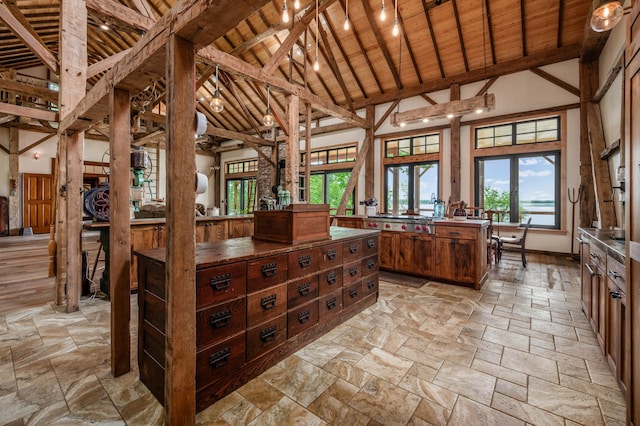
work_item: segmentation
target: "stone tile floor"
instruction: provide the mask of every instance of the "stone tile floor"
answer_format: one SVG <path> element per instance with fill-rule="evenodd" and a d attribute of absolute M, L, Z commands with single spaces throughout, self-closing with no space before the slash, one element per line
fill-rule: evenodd
<path fill-rule="evenodd" d="M 381 281 L 379 302 L 296 353 L 197 415 L 198 425 L 325 425 L 579 425 L 622 425 L 625 421 L 625 403 L 580 306 L 578 263 L 559 256 L 529 254 L 529 266 L 523 270 L 518 255 L 507 253 L 480 291 L 430 282 L 418 289 Z M 109 424 L 150 425 L 163 423 L 163 409 L 140 381 L 133 361 L 133 371 L 115 380 L 110 374 L 109 321 L 109 302 L 98 299 L 83 299 L 80 312 L 65 315 L 59 308 L 48 306 L 0 315 L 0 425 L 44 424 Z M 132 329 L 133 357 L 135 361 L 136 331 Z M 135 296 L 132 301 L 132 312 L 136 312 Z"/>

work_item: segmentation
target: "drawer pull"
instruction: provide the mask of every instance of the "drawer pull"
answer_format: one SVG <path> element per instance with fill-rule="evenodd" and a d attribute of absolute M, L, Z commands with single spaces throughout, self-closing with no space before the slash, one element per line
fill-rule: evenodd
<path fill-rule="evenodd" d="M 354 254 L 358 252 L 358 245 L 356 244 L 351 244 L 349 247 L 349 252 L 352 254 Z"/>
<path fill-rule="evenodd" d="M 327 258 L 330 260 L 335 260 L 337 256 L 337 252 L 336 249 L 328 249 L 327 252 Z"/>
<path fill-rule="evenodd" d="M 326 303 L 327 310 L 331 310 L 335 309 L 337 304 L 337 300 L 336 297 L 332 297 L 332 298 L 327 300 Z"/>
<path fill-rule="evenodd" d="M 304 268 L 310 266 L 311 262 L 311 256 L 309 255 L 305 255 L 303 256 L 299 256 L 298 262 L 301 268 Z"/>
<path fill-rule="evenodd" d="M 590 253 L 590 257 L 593 259 L 598 259 L 599 257 L 598 255 L 594 253 Z"/>
<path fill-rule="evenodd" d="M 610 291 L 609 293 L 612 298 L 615 299 L 621 299 L 622 296 L 621 295 L 618 291 Z"/>
<path fill-rule="evenodd" d="M 328 272 L 326 279 L 327 283 L 330 285 L 332 285 L 336 283 L 337 281 L 337 274 L 333 271 L 329 273 Z"/>
<path fill-rule="evenodd" d="M 349 269 L 349 273 L 351 277 L 356 276 L 358 273 L 357 267 L 353 267 Z"/>
<path fill-rule="evenodd" d="M 368 270 L 369 269 L 373 269 L 375 267 L 376 263 L 374 259 L 369 259 L 367 263 Z"/>
<path fill-rule="evenodd" d="M 449 231 L 449 235 L 461 235 L 461 232 L 457 231 Z"/>
<path fill-rule="evenodd" d="M 375 241 L 374 239 L 371 239 L 367 240 L 367 246 L 370 250 L 371 249 L 375 247 Z"/>
<path fill-rule="evenodd" d="M 310 282 L 306 282 L 306 283 L 299 285 L 298 290 L 300 295 L 303 296 L 309 293 L 311 289 L 311 284 Z"/>
<path fill-rule="evenodd" d="M 264 278 L 269 278 L 275 276 L 277 272 L 277 265 L 274 261 L 274 263 L 269 263 L 261 266 L 261 271 Z"/>
<path fill-rule="evenodd" d="M 261 341 L 265 343 L 271 341 L 275 339 L 277 333 L 277 329 L 276 324 L 272 326 L 267 328 L 261 331 L 260 335 Z"/>
<path fill-rule="evenodd" d="M 231 276 L 230 272 L 225 274 L 219 275 L 211 277 L 210 281 L 210 285 L 216 290 L 222 290 L 230 287 L 231 280 Z"/>
<path fill-rule="evenodd" d="M 302 325 L 310 320 L 310 311 L 302 311 L 298 316 L 298 320 Z"/>
<path fill-rule="evenodd" d="M 592 267 L 588 263 L 584 263 L 585 268 L 587 269 L 592 277 L 600 274 L 594 271 Z"/>
<path fill-rule="evenodd" d="M 265 297 L 264 296 L 261 300 L 261 305 L 263 309 L 264 310 L 268 310 L 274 308 L 276 305 L 276 300 L 277 296 L 276 294 L 272 294 L 272 295 Z"/>
<path fill-rule="evenodd" d="M 371 290 L 375 287 L 375 281 L 373 280 L 368 280 L 367 285 L 368 289 Z"/>
<path fill-rule="evenodd" d="M 210 326 L 214 328 L 221 328 L 229 325 L 229 321 L 231 317 L 231 313 L 229 309 L 216 313 L 210 316 Z"/>
<path fill-rule="evenodd" d="M 209 360 L 209 365 L 214 368 L 218 368 L 222 367 L 228 363 L 230 355 L 231 355 L 229 346 L 227 348 L 210 355 Z"/>
<path fill-rule="evenodd" d="M 612 278 L 617 279 L 622 277 L 623 276 L 617 273 L 617 272 L 613 270 L 609 270 L 609 274 Z"/>
<path fill-rule="evenodd" d="M 356 288 L 354 288 L 349 291 L 349 295 L 352 299 L 357 297 L 358 295 L 358 289 Z"/>

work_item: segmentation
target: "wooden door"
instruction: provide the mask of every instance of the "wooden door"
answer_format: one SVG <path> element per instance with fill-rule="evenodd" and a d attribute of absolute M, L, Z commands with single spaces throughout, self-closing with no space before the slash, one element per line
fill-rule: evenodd
<path fill-rule="evenodd" d="M 34 233 L 49 233 L 52 221 L 54 196 L 53 189 L 53 175 L 45 174 L 24 174 L 23 175 L 23 228 L 31 227 Z"/>
<path fill-rule="evenodd" d="M 636 426 L 640 425 L 640 370 L 640 126 L 640 1 L 634 1 L 628 18 L 627 37 L 627 48 L 625 56 L 625 161 L 629 192 L 625 218 L 627 226 L 626 234 L 627 244 L 626 273 L 627 290 L 626 321 L 627 326 L 624 354 L 628 367 L 625 371 L 627 379 L 627 422 Z"/>

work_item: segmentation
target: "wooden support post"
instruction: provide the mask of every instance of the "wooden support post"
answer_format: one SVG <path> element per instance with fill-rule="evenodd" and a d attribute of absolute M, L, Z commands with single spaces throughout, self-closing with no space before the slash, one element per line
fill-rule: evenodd
<path fill-rule="evenodd" d="M 68 143 L 66 134 L 59 134 L 59 138 L 57 150 L 57 170 L 55 174 L 56 178 L 56 182 L 54 190 L 56 191 L 56 217 L 54 222 L 56 227 L 56 268 L 56 290 L 55 299 L 56 305 L 60 306 L 64 304 L 66 300 L 66 273 L 67 267 L 66 262 L 67 254 L 66 250 L 67 220 L 66 214 L 67 210 L 66 192 L 67 176 L 66 152 Z"/>
<path fill-rule="evenodd" d="M 580 110 L 580 169 L 581 185 L 580 216 L 579 226 L 584 227 L 591 227 L 595 216 L 595 198 L 590 145 L 589 140 L 589 133 L 587 117 L 587 106 L 592 98 L 593 91 L 598 87 L 598 61 L 594 61 L 586 63 L 579 63 L 581 96 L 580 101 L 581 105 Z"/>
<path fill-rule="evenodd" d="M 587 106 L 587 117 L 591 150 L 591 159 L 593 167 L 593 173 L 595 177 L 594 187 L 597 198 L 597 204 L 599 213 L 600 229 L 611 229 L 616 226 L 616 220 L 613 199 L 613 191 L 610 178 L 608 159 L 601 160 L 599 155 L 606 147 L 602 125 L 600 110 L 598 104 L 590 103 Z"/>
<path fill-rule="evenodd" d="M 167 195 L 167 241 L 166 286 L 165 405 L 166 414 L 164 422 L 168 425 L 186 425 L 195 424 L 195 363 L 196 359 L 195 320 L 195 219 L 195 145 L 194 140 L 195 94 L 194 86 L 195 76 L 195 49 L 193 44 L 175 35 L 171 35 L 167 47 L 166 81 L 167 85 L 167 175 L 166 179 Z"/>
<path fill-rule="evenodd" d="M 458 201 L 461 199 L 461 174 L 460 170 L 461 166 L 461 158 L 460 123 L 460 117 L 458 116 L 451 119 L 450 136 L 451 141 L 450 145 L 451 189 L 451 200 Z M 457 84 L 453 84 L 450 89 L 450 101 L 460 100 L 460 86 Z"/>
<path fill-rule="evenodd" d="M 82 209 L 83 173 L 84 132 L 78 132 L 68 137 L 67 156 L 67 237 L 67 278 L 66 282 L 67 304 L 67 313 L 75 312 L 79 310 L 81 290 L 83 277 L 82 270 Z"/>
<path fill-rule="evenodd" d="M 285 179 L 285 189 L 290 190 L 291 203 L 297 203 L 299 200 L 299 167 L 300 161 L 299 138 L 299 97 L 296 95 L 291 95 L 287 96 L 288 106 L 287 110 L 288 114 L 289 131 L 286 141 L 286 156 Z"/>
<path fill-rule="evenodd" d="M 310 103 L 306 103 L 306 116 L 305 129 L 306 133 L 305 144 L 305 149 L 306 153 L 305 158 L 305 194 L 304 198 L 307 203 L 310 203 L 310 175 L 311 153 L 311 148 L 312 144 L 311 140 L 312 136 L 312 130 L 311 126 L 312 116 L 312 106 Z"/>
<path fill-rule="evenodd" d="M 19 129 L 12 126 L 9 130 L 9 177 L 11 185 L 9 196 L 9 235 L 18 235 L 20 224 L 20 211 L 21 189 L 19 183 L 20 172 L 19 171 Z"/>
<path fill-rule="evenodd" d="M 374 140 L 374 129 L 371 125 L 366 131 L 366 140 L 371 140 L 371 147 L 368 151 L 365 162 L 365 198 L 368 199 L 374 197 L 375 167 L 374 159 L 375 155 L 373 148 Z M 366 118 L 369 123 L 375 123 L 375 106 L 369 104 L 366 108 Z"/>
<path fill-rule="evenodd" d="M 111 93 L 109 101 L 110 119 L 109 131 L 110 135 L 110 194 L 109 263 L 110 267 L 109 276 L 111 312 L 111 372 L 117 377 L 130 371 L 130 280 L 131 248 L 130 239 L 130 169 L 130 145 L 131 141 L 130 122 L 130 97 L 128 91 L 115 88 Z"/>

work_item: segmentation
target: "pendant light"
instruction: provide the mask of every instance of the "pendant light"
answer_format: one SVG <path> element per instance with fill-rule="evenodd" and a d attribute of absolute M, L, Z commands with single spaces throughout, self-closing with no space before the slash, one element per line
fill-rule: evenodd
<path fill-rule="evenodd" d="M 344 30 L 347 31 L 348 31 L 350 26 L 349 17 L 349 0 L 346 0 L 346 6 L 344 26 Z"/>
<path fill-rule="evenodd" d="M 290 19 L 287 6 L 286 0 L 285 0 L 283 4 L 283 8 L 282 19 L 283 23 L 288 23 Z"/>
<path fill-rule="evenodd" d="M 299 10 L 300 8 L 300 2 L 299 0 L 295 0 L 294 4 L 294 8 L 295 10 Z"/>
<path fill-rule="evenodd" d="M 218 113 L 223 111 L 224 107 L 224 103 L 221 97 L 219 89 L 218 63 L 216 65 L 215 78 L 216 85 L 214 94 L 213 98 L 210 103 L 210 106 L 214 112 Z"/>
<path fill-rule="evenodd" d="M 395 14 L 394 25 L 392 30 L 392 34 L 394 37 L 399 35 L 399 31 L 398 14 L 398 1 L 400 0 L 395 0 Z"/>
<path fill-rule="evenodd" d="M 386 19 L 385 1 L 383 0 L 382 1 L 382 6 L 379 18 L 380 18 L 381 21 L 385 21 Z"/>
<path fill-rule="evenodd" d="M 616 0 L 613 1 L 609 0 L 600 1 L 600 5 L 593 12 L 590 21 L 591 28 L 597 32 L 603 32 L 611 30 L 614 27 L 621 21 L 624 13 L 623 7 L 620 1 Z"/>
<path fill-rule="evenodd" d="M 318 10 L 318 0 L 316 0 L 316 20 L 315 18 L 316 25 L 315 46 L 315 61 L 313 67 L 314 71 L 318 71 L 320 67 L 319 65 L 318 44 L 319 32 L 319 28 L 318 21 L 319 23 Z"/>
<path fill-rule="evenodd" d="M 268 127 L 272 127 L 274 124 L 274 118 L 272 114 L 271 115 L 270 104 L 270 86 L 267 86 L 267 106 L 265 115 L 263 117 L 263 124 Z"/>

